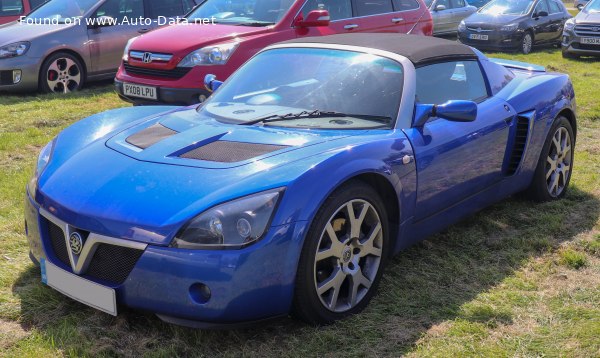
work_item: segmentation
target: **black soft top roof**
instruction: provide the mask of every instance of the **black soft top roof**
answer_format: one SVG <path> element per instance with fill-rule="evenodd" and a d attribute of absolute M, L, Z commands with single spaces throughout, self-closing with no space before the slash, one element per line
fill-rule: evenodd
<path fill-rule="evenodd" d="M 477 55 L 470 47 L 457 42 L 428 36 L 413 35 L 384 33 L 356 33 L 352 34 L 342 34 L 326 36 L 301 38 L 283 42 L 284 43 L 312 43 L 333 44 L 357 46 L 382 50 L 398 54 L 408 58 L 416 66 L 428 63 L 451 59 L 476 59 Z"/>

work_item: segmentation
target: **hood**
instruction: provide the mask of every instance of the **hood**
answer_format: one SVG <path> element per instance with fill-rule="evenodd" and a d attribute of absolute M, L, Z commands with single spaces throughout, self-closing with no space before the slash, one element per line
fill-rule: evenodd
<path fill-rule="evenodd" d="M 494 15 L 478 13 L 474 13 L 466 19 L 464 20 L 466 25 L 470 27 L 480 27 L 483 29 L 493 28 L 499 26 L 505 25 L 511 23 L 520 21 L 528 15 Z"/>
<path fill-rule="evenodd" d="M 68 129 L 60 134 L 50 163 L 39 178 L 36 199 L 46 210 L 77 227 L 106 235 L 166 246 L 178 229 L 189 220 L 210 207 L 229 200 L 272 188 L 287 186 L 321 160 L 356 141 L 356 136 L 367 135 L 369 131 L 325 130 L 286 130 L 281 128 L 222 124 L 209 119 L 197 122 L 195 108 L 170 112 L 154 118 L 126 125 L 127 129 L 114 132 L 77 148 L 72 148 L 72 138 L 81 137 L 83 132 Z M 155 131 L 153 135 L 164 138 L 153 143 L 152 133 L 146 132 L 148 137 L 132 137 L 155 125 L 169 130 Z M 81 130 L 84 126 L 74 126 Z"/>
<path fill-rule="evenodd" d="M 592 13 L 588 13 L 580 12 L 575 18 L 576 23 L 590 23 L 599 24 L 600 26 L 600 13 L 596 12 Z"/>
<path fill-rule="evenodd" d="M 60 24 L 54 25 L 50 24 L 42 25 L 24 24 L 16 21 L 4 25 L 0 25 L 0 46 L 21 41 L 32 41 L 39 37 L 55 32 L 61 31 L 75 25 Z"/>
<path fill-rule="evenodd" d="M 232 41 L 234 39 L 272 31 L 272 27 L 262 27 L 240 26 L 220 24 L 211 25 L 191 24 L 182 24 L 178 25 L 172 25 L 158 29 L 138 37 L 131 45 L 130 50 L 168 53 L 182 57 L 193 51 L 208 45 L 224 42 Z"/>

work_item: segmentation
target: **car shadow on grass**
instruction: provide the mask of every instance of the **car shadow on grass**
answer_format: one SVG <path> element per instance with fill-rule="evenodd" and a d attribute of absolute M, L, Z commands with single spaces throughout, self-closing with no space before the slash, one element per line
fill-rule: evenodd
<path fill-rule="evenodd" d="M 363 313 L 327 327 L 313 327 L 289 318 L 248 329 L 221 331 L 206 331 L 177 327 L 163 323 L 153 315 L 124 309 L 118 317 L 111 317 L 69 299 L 41 284 L 38 269 L 33 266 L 21 274 L 12 291 L 21 299 L 21 324 L 28 330 L 34 328 L 47 344 L 73 355 L 152 355 L 161 356 L 220 355 L 233 356 L 256 355 L 267 356 L 328 355 L 371 355 L 398 356 L 410 351 L 425 332 L 437 329 L 447 320 L 461 320 L 480 323 L 486 326 L 510 325 L 513 319 L 510 307 L 513 302 L 507 297 L 505 307 L 475 305 L 471 301 L 500 284 L 507 284 L 524 289 L 535 290 L 518 271 L 534 259 L 554 250 L 562 243 L 573 240 L 577 235 L 592 229 L 600 215 L 600 199 L 573 186 L 564 200 L 539 204 L 513 197 L 493 206 L 401 253 L 390 262 L 377 295 Z"/>
<path fill-rule="evenodd" d="M 18 104 L 23 104 L 29 102 L 37 102 L 57 98 L 69 98 L 73 99 L 84 98 L 89 98 L 91 93 L 98 95 L 99 94 L 114 92 L 114 87 L 110 85 L 115 81 L 111 79 L 109 80 L 96 81 L 86 85 L 79 91 L 73 92 L 66 94 L 57 93 L 55 94 L 47 94 L 37 91 L 26 92 L 22 93 L 0 92 L 1 102 L 2 105 Z"/>

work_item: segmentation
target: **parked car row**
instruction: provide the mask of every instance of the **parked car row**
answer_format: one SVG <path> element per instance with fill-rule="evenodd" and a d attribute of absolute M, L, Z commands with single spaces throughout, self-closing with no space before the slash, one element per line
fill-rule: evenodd
<path fill-rule="evenodd" d="M 259 50 L 271 44 L 289 39 L 345 33 L 372 32 L 393 32 L 426 35 L 442 35 L 457 32 L 459 41 L 479 49 L 514 50 L 529 53 L 535 45 L 562 45 L 564 57 L 598 54 L 599 39 L 595 5 L 587 6 L 577 18 L 573 20 L 561 0 L 492 0 L 479 9 L 463 0 L 338 0 L 327 2 L 311 0 L 136 0 L 53 0 L 37 8 L 22 21 L 0 26 L 0 91 L 25 92 L 35 90 L 64 93 L 79 90 L 86 81 L 115 78 L 115 88 L 121 98 L 135 104 L 191 104 L 205 100 L 209 93 L 201 84 L 205 75 L 210 72 L 223 81 Z M 158 23 L 121 23 L 122 19 L 142 17 L 156 20 L 158 16 L 173 18 L 184 15 L 188 25 L 159 27 Z M 3 0 L 0 4 L 12 4 L 8 8 L 18 8 L 21 0 Z M 34 3 L 22 3 L 24 12 Z M 29 24 L 53 20 L 55 24 Z M 112 18 L 115 22 L 89 21 Z M 68 19 L 80 19 L 75 24 Z"/>
<path fill-rule="evenodd" d="M 14 21 L 18 20 L 21 16 L 29 14 L 33 10 L 49 0 L 0 0 L 0 25 L 8 23 Z"/>

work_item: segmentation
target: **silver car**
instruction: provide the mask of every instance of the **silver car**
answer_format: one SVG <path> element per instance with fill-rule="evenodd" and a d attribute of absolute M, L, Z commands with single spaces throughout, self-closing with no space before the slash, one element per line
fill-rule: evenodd
<path fill-rule="evenodd" d="M 580 56 L 595 56 L 600 57 L 600 0 L 591 0 L 583 10 L 574 17 L 566 21 L 564 26 L 562 40 L 562 54 L 564 58 L 576 58 Z"/>
<path fill-rule="evenodd" d="M 437 35 L 456 34 L 458 30 L 458 26 L 462 20 L 477 11 L 477 7 L 469 5 L 465 0 L 424 0 L 431 13 L 434 26 L 433 35 Z"/>
<path fill-rule="evenodd" d="M 54 0 L 43 5 L 18 21 L 0 26 L 0 91 L 22 92 L 40 90 L 44 92 L 53 92 L 66 93 L 80 89 L 86 81 L 111 78 L 115 75 L 125 46 L 129 39 L 144 33 L 189 11 L 196 4 L 193 0 Z"/>

